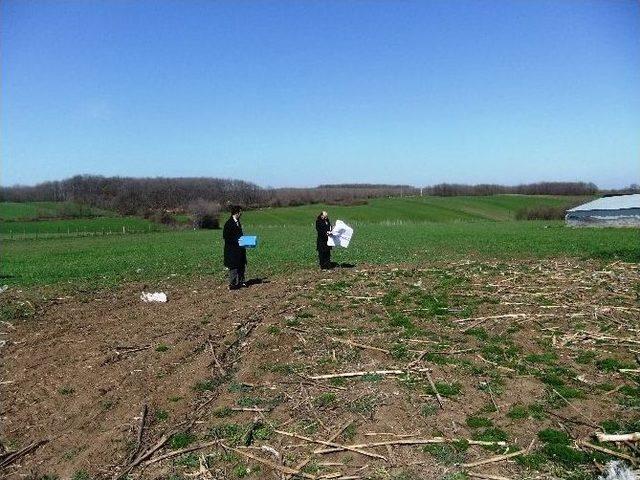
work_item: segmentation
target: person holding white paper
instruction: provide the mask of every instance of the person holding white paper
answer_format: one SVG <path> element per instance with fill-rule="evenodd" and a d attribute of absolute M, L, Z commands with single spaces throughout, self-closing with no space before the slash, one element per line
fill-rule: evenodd
<path fill-rule="evenodd" d="M 316 218 L 317 241 L 316 248 L 318 252 L 319 265 L 321 269 L 331 269 L 331 246 L 328 245 L 328 239 L 330 238 L 332 229 L 328 214 L 326 211 L 322 211 Z"/>
<path fill-rule="evenodd" d="M 336 246 L 347 248 L 351 240 L 353 233 L 353 229 L 341 220 L 337 220 L 332 230 L 329 235 L 327 244 L 331 247 Z"/>

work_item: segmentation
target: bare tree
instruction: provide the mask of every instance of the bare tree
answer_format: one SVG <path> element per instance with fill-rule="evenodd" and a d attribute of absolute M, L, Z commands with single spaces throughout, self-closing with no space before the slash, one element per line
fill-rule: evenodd
<path fill-rule="evenodd" d="M 438 184 L 420 189 L 408 185 L 368 184 L 327 184 L 312 188 L 263 188 L 255 184 L 241 180 L 197 177 L 191 178 L 151 178 L 107 177 L 87 175 L 78 175 L 65 180 L 41 183 L 33 186 L 18 185 L 0 188 L 0 200 L 20 202 L 29 201 L 69 201 L 116 211 L 124 215 L 139 214 L 150 216 L 164 211 L 190 211 L 193 206 L 208 203 L 210 208 L 214 205 L 240 204 L 248 208 L 276 206 L 292 206 L 319 203 L 353 205 L 365 203 L 369 198 L 420 195 L 421 189 L 425 195 L 445 196 L 506 194 L 559 195 L 593 195 L 598 193 L 598 187 L 592 183 L 576 182 L 544 182 L 511 186 L 488 184 L 469 185 L 461 184 Z M 638 185 L 632 185 L 626 191 L 631 192 L 638 191 Z M 609 194 L 626 192 L 620 191 L 608 191 Z"/>
<path fill-rule="evenodd" d="M 189 212 L 192 214 L 194 228 L 209 229 L 216 229 L 221 225 L 219 220 L 221 209 L 220 203 L 216 202 L 207 201 L 203 199 L 199 199 L 190 203 L 188 207 Z"/>
<path fill-rule="evenodd" d="M 430 195 L 440 196 L 481 195 L 506 194 L 551 195 L 594 195 L 598 193 L 598 189 L 596 185 L 592 183 L 578 182 L 538 182 L 540 183 L 524 184 L 513 186 L 509 186 L 490 184 L 467 185 L 463 184 L 440 184 L 423 188 L 424 192 Z"/>

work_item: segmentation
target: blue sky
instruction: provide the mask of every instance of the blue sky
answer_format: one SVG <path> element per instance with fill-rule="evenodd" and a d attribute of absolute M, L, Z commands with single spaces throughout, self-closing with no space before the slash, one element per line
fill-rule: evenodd
<path fill-rule="evenodd" d="M 62 0 L 2 0 L 0 5 L 1 93 L 1 185 L 29 184 L 83 173 L 130 176 L 209 176 L 239 178 L 271 186 L 307 186 L 337 182 L 405 183 L 423 185 L 445 182 L 512 184 L 545 180 L 585 180 L 610 188 L 640 182 L 640 2 L 633 0 L 370 0 L 203 1 L 189 0 Z"/>

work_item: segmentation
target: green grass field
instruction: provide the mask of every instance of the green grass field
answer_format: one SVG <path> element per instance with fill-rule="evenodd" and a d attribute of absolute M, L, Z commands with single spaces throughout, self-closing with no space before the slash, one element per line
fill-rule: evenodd
<path fill-rule="evenodd" d="M 482 259 L 511 259 L 567 256 L 608 260 L 620 259 L 633 262 L 640 262 L 640 247 L 637 229 L 573 229 L 565 227 L 562 222 L 516 221 L 505 222 L 477 221 L 473 222 L 412 223 L 400 226 L 377 224 L 363 225 L 357 228 L 352 244 L 348 249 L 334 249 L 333 259 L 339 262 L 383 264 L 394 263 L 410 264 L 436 262 L 472 257 Z M 106 287 L 129 281 L 147 282 L 172 276 L 213 275 L 215 279 L 223 278 L 221 231 L 196 231 L 189 230 L 147 234 L 10 241 L 2 242 L 2 283 L 22 286 L 52 284 L 82 285 L 88 288 Z M 251 223 L 247 217 L 244 226 L 245 233 L 259 235 L 260 243 L 257 249 L 249 251 L 248 276 L 274 276 L 296 268 L 316 268 L 315 233 L 313 225 L 280 227 Z"/>
<path fill-rule="evenodd" d="M 559 206 L 580 203 L 585 197 L 565 197 L 500 195 L 486 197 L 425 197 L 374 199 L 364 206 L 334 206 L 316 205 L 248 211 L 243 216 L 244 233 L 260 236 L 259 248 L 249 251 L 249 276 L 273 276 L 292 269 L 316 267 L 314 218 L 318 211 L 327 208 L 333 220 L 342 219 L 356 228 L 355 238 L 349 249 L 334 249 L 334 261 L 360 264 L 415 263 L 438 262 L 469 257 L 488 259 L 509 259 L 566 256 L 640 262 L 640 245 L 637 229 L 574 229 L 565 227 L 561 221 L 514 221 L 518 209 L 541 205 Z M 170 276 L 213 275 L 217 278 L 223 276 L 221 231 L 166 230 L 161 226 L 136 217 L 99 217 L 86 219 L 0 222 L 0 233 L 3 237 L 1 274 L 7 283 L 26 286 L 67 283 L 97 287 L 110 286 L 129 281 L 150 281 Z M 14 218 L 24 215 L 34 204 L 21 210 L 13 204 L 3 204 L 3 215 L 13 212 Z M 121 235 L 123 225 L 127 232 L 159 232 Z M 97 232 L 101 235 L 87 235 L 83 232 Z M 78 232 L 78 237 L 66 235 Z"/>
<path fill-rule="evenodd" d="M 257 226 L 311 225 L 319 211 L 328 210 L 333 218 L 347 219 L 354 226 L 377 223 L 398 224 L 422 222 L 488 221 L 502 221 L 513 220 L 518 210 L 538 206 L 566 207 L 585 201 L 587 197 L 572 197 L 498 195 L 486 197 L 416 197 L 372 199 L 366 205 L 350 206 L 336 206 L 320 204 L 281 208 L 267 208 L 245 212 L 245 223 Z M 126 232 L 137 233 L 167 230 L 165 226 L 137 217 L 123 217 L 111 212 L 68 202 L 35 202 L 19 203 L 1 202 L 0 207 L 0 238 L 9 239 L 61 236 L 83 236 L 95 234 L 122 233 L 124 227 Z M 180 214 L 173 216 L 179 226 L 191 226 L 190 215 Z"/>
<path fill-rule="evenodd" d="M 122 233 L 124 226 L 125 232 L 134 232 L 165 231 L 166 227 L 142 218 L 134 217 L 98 217 L 90 218 L 57 220 L 0 222 L 0 233 L 5 239 L 18 238 L 37 235 L 46 236 L 78 236 L 90 233 L 106 234 L 111 233 Z"/>
<path fill-rule="evenodd" d="M 138 233 L 168 230 L 165 226 L 142 218 L 130 216 L 124 217 L 113 212 L 71 202 L 27 202 L 23 203 L 5 202 L 0 202 L 0 239 L 22 239 L 34 237 L 83 236 L 94 234 L 113 234 L 127 232 Z"/>
<path fill-rule="evenodd" d="M 518 195 L 496 195 L 483 197 L 473 196 L 447 197 L 426 197 L 380 198 L 370 200 L 367 205 L 351 206 L 337 206 L 320 204 L 295 207 L 271 208 L 249 211 L 244 214 L 245 221 L 258 225 L 310 225 L 321 210 L 327 210 L 332 219 L 347 219 L 353 226 L 365 223 L 424 222 L 478 221 L 489 220 L 499 221 L 514 220 L 517 210 L 540 206 L 567 207 L 588 201 L 591 197 L 530 196 Z"/>
<path fill-rule="evenodd" d="M 84 217 L 86 218 L 104 216 L 116 216 L 115 213 L 88 206 L 70 202 L 0 202 L 0 222 L 13 221 L 32 221 L 42 219 L 65 218 L 75 217 L 80 218 Z"/>

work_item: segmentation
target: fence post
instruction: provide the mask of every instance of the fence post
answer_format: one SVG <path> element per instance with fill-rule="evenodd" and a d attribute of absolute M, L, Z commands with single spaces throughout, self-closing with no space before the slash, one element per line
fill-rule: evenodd
<path fill-rule="evenodd" d="M 125 225 L 124 227 L 123 225 L 122 230 L 123 236 L 126 232 L 125 229 Z"/>

